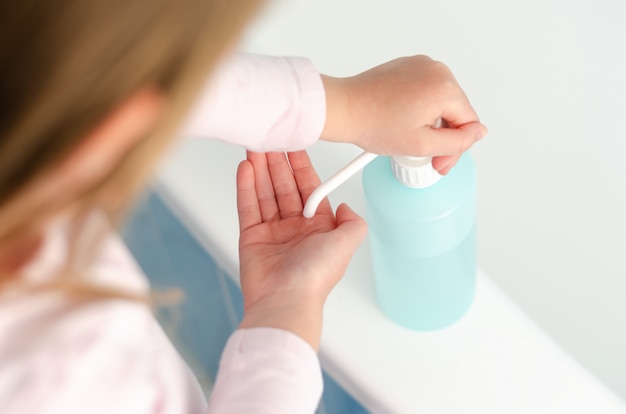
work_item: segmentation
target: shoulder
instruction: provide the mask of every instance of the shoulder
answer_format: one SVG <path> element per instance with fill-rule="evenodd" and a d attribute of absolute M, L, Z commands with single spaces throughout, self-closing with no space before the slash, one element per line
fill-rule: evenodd
<path fill-rule="evenodd" d="M 191 396 L 182 384 L 193 385 L 193 377 L 156 322 L 148 304 L 121 299 L 105 299 L 78 303 L 60 292 L 51 291 L 11 296 L 3 295 L 0 299 L 0 405 L 3 413 L 72 413 L 76 412 L 103 413 L 127 413 L 177 412 L 175 408 L 189 407 L 191 400 L 202 405 L 203 397 L 197 393 Z M 89 277 L 97 281 L 110 280 L 114 287 L 136 291 L 148 290 L 145 279 L 126 254 L 122 246 L 114 238 L 107 240 L 89 272 Z M 40 260 L 32 269 L 45 269 Z"/>
<path fill-rule="evenodd" d="M 129 391 L 129 382 L 146 383 L 150 378 L 148 370 L 150 359 L 155 357 L 156 348 L 141 346 L 150 343 L 154 333 L 150 323 L 149 312 L 140 305 L 109 300 L 80 304 L 70 302 L 58 293 L 48 292 L 3 302 L 0 311 L 0 406 L 9 413 L 70 412 L 102 412 L 105 407 L 113 408 L 116 399 L 126 400 L 138 412 L 149 412 L 144 409 L 155 398 L 147 393 L 133 393 L 132 398 L 125 399 L 123 395 Z"/>

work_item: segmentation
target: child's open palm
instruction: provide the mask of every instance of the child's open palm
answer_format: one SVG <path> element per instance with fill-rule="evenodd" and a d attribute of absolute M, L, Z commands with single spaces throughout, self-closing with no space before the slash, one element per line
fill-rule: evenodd
<path fill-rule="evenodd" d="M 343 275 L 350 259 L 366 234 L 366 226 L 363 220 L 346 205 L 340 205 L 335 216 L 328 200 L 324 200 L 313 218 L 307 219 L 302 216 L 303 206 L 310 193 L 321 183 L 305 151 L 288 153 L 288 158 L 282 153 L 248 153 L 248 159 L 240 164 L 237 176 L 237 198 L 240 226 L 240 273 L 245 313 L 242 327 L 261 326 L 277 327 L 294 331 L 316 347 L 318 342 L 322 308 L 327 296 Z"/>

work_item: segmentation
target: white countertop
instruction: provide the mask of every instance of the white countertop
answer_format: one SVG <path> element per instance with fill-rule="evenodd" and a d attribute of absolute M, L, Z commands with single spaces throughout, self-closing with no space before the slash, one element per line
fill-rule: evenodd
<path fill-rule="evenodd" d="M 320 356 L 323 366 L 338 382 L 369 410 L 376 413 L 582 413 L 626 413 L 626 405 L 558 347 L 529 320 L 483 273 L 479 272 L 476 298 L 473 306 L 461 321 L 450 328 L 434 333 L 418 333 L 397 326 L 382 315 L 375 301 L 367 247 L 366 242 L 356 254 L 344 278 L 331 294 L 326 305 Z M 180 143 L 159 172 L 157 186 L 161 195 L 221 266 L 236 279 L 238 272 L 237 255 L 238 233 L 235 191 L 235 173 L 238 162 L 245 156 L 243 149 L 208 140 L 191 139 Z M 309 152 L 323 180 L 360 151 L 348 145 L 319 143 Z M 331 202 L 346 201 L 361 215 L 365 211 L 359 177 L 354 177 L 332 195 Z"/>

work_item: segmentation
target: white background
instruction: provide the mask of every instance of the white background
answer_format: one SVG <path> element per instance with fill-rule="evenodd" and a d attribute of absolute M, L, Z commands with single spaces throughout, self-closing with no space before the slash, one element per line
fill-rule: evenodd
<path fill-rule="evenodd" d="M 396 57 L 424 53 L 449 65 L 491 133 L 473 149 L 479 172 L 479 261 L 480 267 L 567 351 L 626 400 L 626 98 L 626 3 L 620 0 L 583 1 L 531 0 L 516 2 L 489 0 L 422 0 L 281 0 L 272 2 L 246 34 L 242 49 L 268 54 L 308 56 L 322 73 L 337 76 L 349 76 Z"/>

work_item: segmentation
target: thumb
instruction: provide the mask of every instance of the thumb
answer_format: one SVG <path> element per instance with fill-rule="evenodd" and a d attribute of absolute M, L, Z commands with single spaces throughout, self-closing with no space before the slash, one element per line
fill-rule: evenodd
<path fill-rule="evenodd" d="M 336 219 L 337 227 L 333 232 L 342 239 L 342 244 L 345 243 L 353 252 L 359 246 L 364 239 L 367 233 L 367 223 L 346 204 L 342 203 L 337 209 L 336 214 Z"/>
<path fill-rule="evenodd" d="M 417 144 L 420 150 L 415 152 L 423 156 L 431 156 L 454 155 L 462 153 L 469 149 L 474 143 L 486 135 L 487 131 L 486 126 L 478 122 L 473 122 L 454 128 L 434 128 L 426 125 L 422 130 Z"/>

